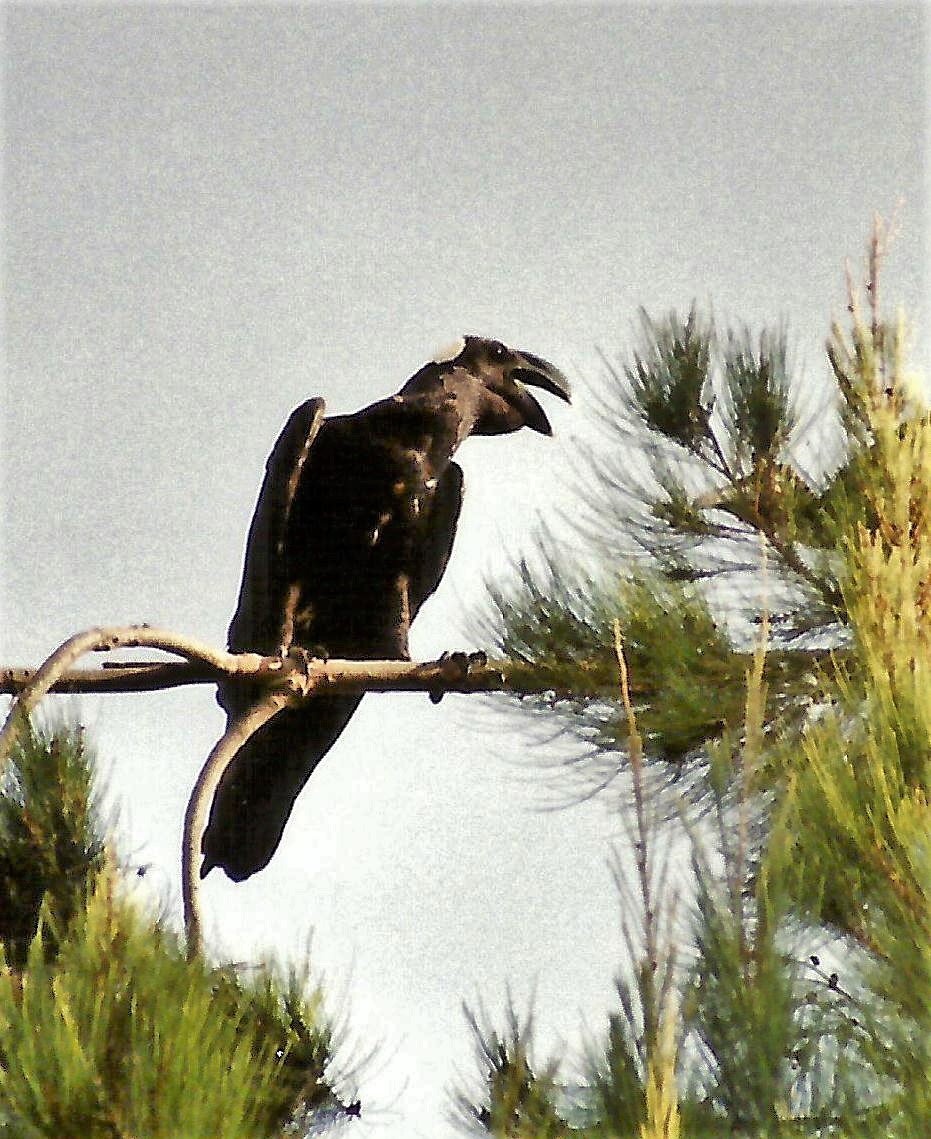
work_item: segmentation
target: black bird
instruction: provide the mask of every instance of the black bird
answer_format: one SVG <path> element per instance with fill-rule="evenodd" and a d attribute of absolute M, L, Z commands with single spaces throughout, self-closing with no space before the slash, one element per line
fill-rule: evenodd
<path fill-rule="evenodd" d="M 542 358 L 470 335 L 420 369 L 397 394 L 352 414 L 323 418 L 323 400 L 309 400 L 293 412 L 270 456 L 250 530 L 238 606 L 229 629 L 229 649 L 274 654 L 298 645 L 317 655 L 348 659 L 408 659 L 408 629 L 424 601 L 436 590 L 449 559 L 462 500 L 462 470 L 451 457 L 467 436 L 506 434 L 526 426 L 546 435 L 552 434 L 546 415 L 525 385 L 537 387 L 569 402 L 569 385 L 561 372 Z M 277 847 L 298 793 L 352 716 L 362 696 L 318 696 L 299 708 L 282 710 L 248 741 L 227 769 L 216 791 L 202 845 L 201 878 L 218 865 L 235 881 L 243 880 L 266 866 Z M 257 695 L 245 685 L 220 685 L 218 698 L 230 719 L 247 708 Z"/>

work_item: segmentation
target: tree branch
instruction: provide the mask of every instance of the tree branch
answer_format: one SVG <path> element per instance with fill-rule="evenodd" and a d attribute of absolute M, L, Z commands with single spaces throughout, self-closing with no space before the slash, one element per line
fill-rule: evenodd
<path fill-rule="evenodd" d="M 52 694 L 73 694 L 140 693 L 190 685 L 214 683 L 227 678 L 224 673 L 206 664 L 198 664 L 184 661 L 107 662 L 95 670 L 88 668 L 64 669 L 48 692 Z M 0 694 L 16 695 L 31 684 L 36 674 L 36 670 L 26 667 L 1 667 L 0 672 Z"/>
<path fill-rule="evenodd" d="M 200 904 L 198 862 L 200 854 L 200 839 L 205 829 L 209 806 L 222 776 L 235 756 L 253 734 L 282 709 L 294 700 L 297 694 L 283 689 L 276 689 L 271 691 L 258 703 L 232 721 L 207 758 L 195 783 L 185 811 L 182 844 L 182 891 L 185 934 L 188 958 L 192 959 L 200 953 L 202 942 L 202 925 Z"/>
<path fill-rule="evenodd" d="M 52 658 L 38 671 L 25 667 L 0 667 L 0 694 L 20 695 L 20 701 L 28 700 L 30 710 L 46 694 L 73 694 L 138 693 L 196 684 L 213 684 L 229 680 L 272 685 L 283 683 L 292 672 L 310 677 L 312 690 L 334 693 L 408 691 L 469 693 L 503 691 L 526 695 L 551 691 L 552 683 L 535 677 L 525 663 L 500 660 L 477 666 L 473 659 L 466 670 L 458 660 L 464 653 L 431 662 L 302 658 L 298 653 L 284 658 L 247 653 L 240 654 L 211 652 L 211 657 L 181 661 L 106 662 L 101 669 L 69 668 L 75 657 L 55 669 L 50 683 L 43 673 Z M 182 652 L 157 639 L 161 630 L 147 630 L 151 638 L 82 648 L 78 653 L 138 645 Z M 182 638 L 174 637 L 175 644 L 189 643 Z M 33 696 L 27 695 L 38 685 Z"/>
<path fill-rule="evenodd" d="M 58 647 L 37 670 L 0 669 L 3 690 L 17 694 L 0 735 L 0 774 L 18 732 L 41 699 L 50 692 L 143 691 L 183 684 L 239 680 L 269 688 L 247 712 L 235 718 L 212 750 L 197 779 L 185 813 L 182 852 L 182 891 L 188 953 L 193 956 L 200 951 L 202 935 L 197 866 L 199 843 L 213 795 L 226 768 L 247 740 L 280 710 L 321 692 L 386 691 L 427 691 L 435 701 L 446 691 L 473 692 L 505 689 L 507 683 L 501 670 L 489 667 L 484 654 L 449 653 L 436 662 L 319 660 L 297 651 L 285 657 L 267 657 L 252 653 L 229 654 L 167 630 L 142 626 L 94 627 L 71 637 Z M 144 646 L 160 649 L 185 658 L 184 662 L 121 663 L 98 670 L 73 670 L 72 665 L 85 653 Z"/>

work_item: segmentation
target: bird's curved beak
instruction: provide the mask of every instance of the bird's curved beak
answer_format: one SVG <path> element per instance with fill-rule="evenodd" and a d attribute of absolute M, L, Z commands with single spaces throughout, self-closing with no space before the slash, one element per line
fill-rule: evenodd
<path fill-rule="evenodd" d="M 509 378 L 521 385 L 539 388 L 569 403 L 571 402 L 571 390 L 568 380 L 560 370 L 544 359 L 528 352 L 521 352 L 516 354 L 518 358 L 517 366 L 510 370 Z M 535 398 L 520 386 L 518 398 L 514 401 L 523 416 L 526 426 L 542 434 L 552 435 L 552 428 L 543 410 Z"/>

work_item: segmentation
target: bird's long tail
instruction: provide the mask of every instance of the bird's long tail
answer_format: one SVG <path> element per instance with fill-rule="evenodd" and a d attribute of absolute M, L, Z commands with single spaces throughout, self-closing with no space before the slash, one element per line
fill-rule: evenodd
<path fill-rule="evenodd" d="M 200 873 L 202 879 L 214 866 L 220 866 L 231 879 L 239 882 L 265 867 L 276 850 L 295 801 L 310 775 L 336 740 L 360 702 L 361 696 L 317 696 L 307 708 L 285 709 L 268 722 L 241 749 L 225 772 L 216 791 L 202 842 L 204 858 Z"/>

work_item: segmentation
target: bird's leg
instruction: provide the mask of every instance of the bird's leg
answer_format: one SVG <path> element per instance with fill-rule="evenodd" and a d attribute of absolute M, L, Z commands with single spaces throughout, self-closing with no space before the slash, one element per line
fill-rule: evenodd
<path fill-rule="evenodd" d="M 304 646 L 294 643 L 294 635 L 296 614 L 300 593 L 300 585 L 292 581 L 286 592 L 283 606 L 277 653 L 282 658 L 287 657 L 296 662 L 303 672 L 305 684 L 310 678 L 310 662 L 315 659 L 327 659 L 327 651 L 317 648 L 309 649 Z"/>
<path fill-rule="evenodd" d="M 409 633 L 411 621 L 410 594 L 410 580 L 406 572 L 397 575 L 390 634 L 385 647 L 386 655 L 391 659 L 410 660 Z"/>
<path fill-rule="evenodd" d="M 293 642 L 294 632 L 295 615 L 300 594 L 300 585 L 293 581 L 288 587 L 284 600 L 282 611 L 278 642 L 277 655 L 284 657 L 290 650 Z"/>

